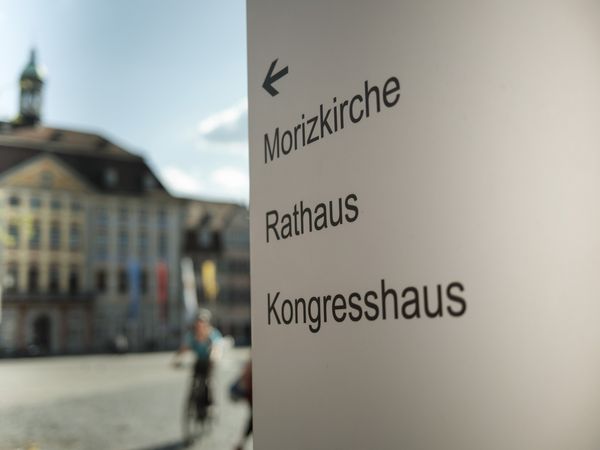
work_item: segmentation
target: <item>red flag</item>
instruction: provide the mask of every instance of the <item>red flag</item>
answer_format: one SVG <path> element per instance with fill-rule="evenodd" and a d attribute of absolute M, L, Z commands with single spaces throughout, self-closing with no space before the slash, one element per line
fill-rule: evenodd
<path fill-rule="evenodd" d="M 167 320 L 167 314 L 168 310 L 167 306 L 168 300 L 168 269 L 166 264 L 162 261 L 158 262 L 156 267 L 157 285 L 157 300 L 159 307 L 160 313 L 163 320 Z"/>

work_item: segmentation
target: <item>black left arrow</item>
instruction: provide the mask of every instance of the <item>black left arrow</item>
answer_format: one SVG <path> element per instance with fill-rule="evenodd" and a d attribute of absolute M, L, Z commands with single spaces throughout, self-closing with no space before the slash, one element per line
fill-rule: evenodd
<path fill-rule="evenodd" d="M 278 59 L 276 59 L 272 62 L 262 86 L 271 96 L 275 96 L 280 92 L 274 88 L 272 84 L 281 78 L 288 74 L 288 66 L 287 66 L 275 73 L 274 72 Z"/>

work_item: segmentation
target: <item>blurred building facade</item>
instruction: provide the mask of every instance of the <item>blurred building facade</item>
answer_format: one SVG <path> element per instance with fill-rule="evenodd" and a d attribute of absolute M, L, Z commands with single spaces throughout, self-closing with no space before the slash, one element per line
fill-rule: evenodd
<path fill-rule="evenodd" d="M 236 204 L 191 200 L 186 200 L 185 209 L 183 244 L 183 256 L 191 259 L 196 273 L 197 298 L 200 306 L 209 309 L 213 312 L 215 325 L 225 334 L 231 335 L 238 344 L 246 345 L 250 344 L 250 290 L 249 219 L 247 208 Z"/>
<path fill-rule="evenodd" d="M 213 310 L 216 319 L 225 329 L 247 340 L 249 336 L 249 273 L 238 273 L 241 265 L 248 266 L 248 217 L 246 208 L 238 205 L 181 199 L 171 196 L 142 158 L 96 134 L 45 127 L 40 123 L 44 80 L 33 53 L 20 78 L 21 97 L 19 115 L 12 122 L 0 122 L 0 283 L 3 289 L 0 310 L 0 350 L 9 353 L 75 353 L 105 351 L 111 348 L 134 351 L 172 348 L 178 345 L 184 324 L 180 268 L 181 258 L 187 254 L 193 257 L 201 289 L 199 300 Z M 206 233 L 210 234 L 211 244 L 206 246 Z M 199 239 L 192 243 L 190 232 Z"/>

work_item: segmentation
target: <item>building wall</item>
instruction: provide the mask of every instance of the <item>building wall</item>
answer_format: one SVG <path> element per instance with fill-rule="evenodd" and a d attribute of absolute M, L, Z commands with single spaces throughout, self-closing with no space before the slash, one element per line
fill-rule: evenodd
<path fill-rule="evenodd" d="M 23 351 L 35 341 L 34 324 L 38 319 L 46 317 L 48 321 L 49 344 L 48 352 L 59 352 L 74 351 L 83 351 L 88 343 L 85 325 L 75 324 L 72 317 L 84 316 L 91 307 L 91 297 L 83 295 L 87 283 L 86 274 L 86 202 L 85 187 L 76 180 L 69 180 L 65 172 L 57 169 L 51 160 L 34 162 L 28 167 L 4 179 L 0 191 L 0 222 L 1 236 L 0 271 L 4 292 L 3 317 L 0 334 L 3 340 L 0 344 L 12 351 Z M 68 344 L 68 335 L 78 344 Z"/>
<path fill-rule="evenodd" d="M 0 328 L 0 355 L 3 348 L 10 353 L 32 351 L 47 344 L 49 353 L 74 353 L 110 350 L 119 334 L 127 337 L 130 351 L 173 348 L 179 344 L 183 313 L 180 266 L 181 255 L 192 256 L 198 274 L 200 302 L 215 312 L 215 323 L 242 344 L 250 343 L 249 223 L 247 208 L 223 203 L 213 211 L 214 223 L 209 234 L 218 237 L 218 245 L 209 250 L 190 253 L 183 249 L 184 224 L 189 202 L 174 198 L 159 189 L 150 189 L 136 195 L 99 193 L 52 156 L 36 157 L 0 177 L 0 282 L 5 289 Z M 218 295 L 211 299 L 203 294 L 201 266 L 205 260 L 215 264 Z M 140 293 L 137 313 L 132 308 L 131 277 L 132 264 L 145 274 L 145 289 Z M 166 267 L 168 278 L 166 306 L 158 301 L 158 265 Z M 18 237 L 16 243 L 11 237 L 11 233 Z M 35 289 L 31 281 L 37 278 Z"/>
<path fill-rule="evenodd" d="M 4 227 L 3 263 L 6 271 L 7 266 L 13 264 L 18 267 L 18 277 L 15 281 L 17 292 L 27 292 L 30 280 L 29 268 L 35 264 L 39 269 L 39 291 L 44 292 L 50 289 L 49 269 L 52 264 L 58 266 L 58 290 L 63 293 L 69 290 L 69 274 L 72 269 L 78 274 L 80 290 L 86 286 L 85 256 L 86 252 L 85 239 L 86 230 L 85 197 L 68 192 L 50 191 L 28 188 L 5 188 L 0 190 L 0 198 Z M 15 246 L 10 241 L 10 226 L 18 228 L 19 239 Z M 79 234 L 78 245 L 71 246 L 71 228 L 77 228 Z M 39 227 L 39 245 L 33 245 L 32 241 L 35 226 Z M 57 231 L 58 245 L 51 241 L 51 232 L 55 227 Z M 21 204 L 14 206 L 9 204 L 12 199 L 18 199 Z M 39 202 L 39 206 L 32 207 L 32 201 Z"/>
<path fill-rule="evenodd" d="M 130 341 L 130 349 L 172 348 L 179 342 L 178 331 L 180 324 L 179 259 L 181 244 L 181 202 L 162 192 L 149 192 L 145 195 L 133 196 L 97 194 L 50 158 L 40 158 L 3 177 L 0 187 L 0 279 L 5 289 L 2 311 L 4 316 L 0 325 L 0 346 L 11 352 L 26 352 L 36 340 L 36 323 L 48 322 L 50 353 L 74 353 L 86 351 L 107 351 L 116 336 L 123 331 Z M 147 290 L 139 296 L 139 313 L 131 313 L 130 266 L 134 261 L 146 274 Z M 166 309 L 158 305 L 156 267 L 162 261 L 168 269 L 168 298 Z M 102 270 L 105 274 L 105 290 L 99 287 L 98 274 Z M 72 287 L 75 277 L 77 281 L 77 290 Z M 31 282 L 37 278 L 35 289 Z M 17 243 L 11 236 L 12 232 L 17 238 Z"/>
<path fill-rule="evenodd" d="M 229 328 L 229 332 L 235 337 L 238 344 L 246 345 L 250 343 L 250 264 L 249 241 L 249 228 L 248 209 L 239 207 L 224 228 L 222 234 L 223 255 L 221 260 L 223 284 L 226 290 L 222 298 L 219 315 L 225 318 L 224 325 Z"/>
<path fill-rule="evenodd" d="M 171 336 L 173 330 L 179 328 L 180 318 L 179 281 L 179 259 L 181 243 L 181 208 L 178 200 L 165 196 L 155 198 L 98 196 L 93 199 L 90 215 L 90 278 L 94 280 L 96 296 L 96 322 L 95 345 L 100 348 L 113 340 L 119 334 L 126 335 L 134 349 L 148 349 L 158 345 L 162 348 L 174 346 L 177 339 Z M 139 295 L 139 311 L 136 315 L 130 311 L 132 300 L 129 275 L 131 263 L 139 265 L 140 273 L 145 273 L 146 289 Z M 168 289 L 167 310 L 163 311 L 158 301 L 158 287 L 157 266 L 162 261 L 168 269 Z M 99 285 L 100 272 L 105 277 L 106 289 L 101 289 Z"/>
<path fill-rule="evenodd" d="M 197 242 L 188 242 L 189 247 L 184 250 L 189 257 L 193 259 L 199 289 L 198 296 L 200 305 L 213 311 L 215 325 L 225 334 L 233 336 L 237 344 L 246 345 L 250 343 L 250 283 L 249 228 L 248 211 L 244 206 L 219 204 L 220 210 L 214 207 L 211 214 L 211 203 L 205 206 L 205 214 L 213 217 L 217 224 L 209 222 L 203 226 L 200 214 L 198 224 L 188 231 L 188 236 L 195 238 Z M 218 292 L 216 298 L 211 300 L 204 291 L 205 281 L 202 266 L 207 261 L 216 265 Z M 207 231 L 206 227 L 214 227 L 210 230 L 219 235 L 219 243 L 217 247 L 207 246 L 204 250 L 202 243 Z M 193 204 L 187 208 L 199 206 Z M 199 202 L 200 206 L 204 206 L 203 202 Z"/>

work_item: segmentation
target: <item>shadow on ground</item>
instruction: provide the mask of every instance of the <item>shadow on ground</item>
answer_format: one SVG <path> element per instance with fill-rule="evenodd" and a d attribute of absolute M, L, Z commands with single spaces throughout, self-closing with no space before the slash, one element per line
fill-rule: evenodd
<path fill-rule="evenodd" d="M 183 441 L 179 441 L 177 442 L 167 443 L 161 444 L 154 446 L 140 448 L 134 450 L 182 450 L 187 448 L 189 448 L 185 446 Z"/>

